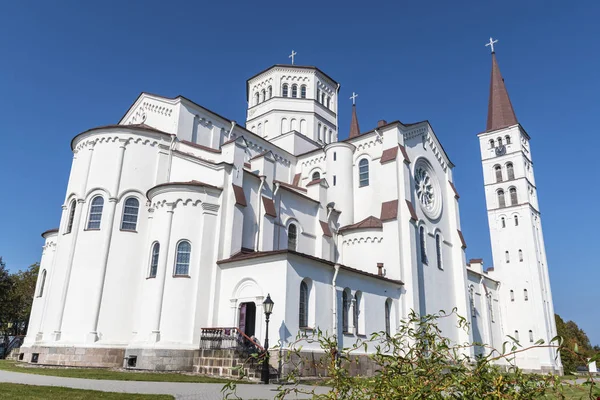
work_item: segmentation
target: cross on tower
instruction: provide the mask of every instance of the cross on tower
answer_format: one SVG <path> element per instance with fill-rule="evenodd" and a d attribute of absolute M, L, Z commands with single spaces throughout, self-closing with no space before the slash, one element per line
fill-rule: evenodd
<path fill-rule="evenodd" d="M 357 96 L 358 98 L 358 93 L 357 95 L 354 91 L 351 97 L 350 95 L 350 99 L 352 100 L 353 105 L 355 105 L 355 100 Z"/>
<path fill-rule="evenodd" d="M 292 65 L 294 65 L 294 58 L 296 54 L 297 56 L 297 54 L 293 49 L 291 55 L 288 56 L 289 59 L 290 57 L 292 61 Z"/>
<path fill-rule="evenodd" d="M 498 42 L 498 40 L 493 40 L 491 36 L 490 38 L 490 42 L 485 45 L 486 47 L 489 46 L 491 47 L 491 53 L 492 53 L 496 52 L 494 50 L 494 44 Z"/>

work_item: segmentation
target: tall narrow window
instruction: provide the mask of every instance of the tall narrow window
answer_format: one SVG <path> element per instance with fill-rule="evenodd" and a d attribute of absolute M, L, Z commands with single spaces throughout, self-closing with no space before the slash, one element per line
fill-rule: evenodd
<path fill-rule="evenodd" d="M 296 131 L 298 131 L 298 120 L 294 118 L 292 118 L 290 122 L 291 122 L 291 130 Z"/>
<path fill-rule="evenodd" d="M 102 196 L 97 196 L 92 199 L 91 204 L 88 220 L 87 229 L 89 230 L 100 229 L 100 226 L 103 208 L 104 201 Z"/>
<path fill-rule="evenodd" d="M 474 299 L 474 287 L 475 286 L 471 285 L 469 287 L 469 299 L 471 312 L 472 318 L 476 318 L 477 314 Z"/>
<path fill-rule="evenodd" d="M 529 340 L 532 344 L 534 341 L 534 339 L 532 330 L 529 330 Z"/>
<path fill-rule="evenodd" d="M 333 155 L 333 160 L 336 161 L 337 157 L 336 156 L 336 152 L 334 152 Z"/>
<path fill-rule="evenodd" d="M 266 93 L 265 89 L 262 89 L 261 94 L 261 102 L 264 102 L 266 99 Z"/>
<path fill-rule="evenodd" d="M 516 215 L 515 214 L 514 219 L 515 226 L 518 226 L 519 224 L 518 216 Z"/>
<path fill-rule="evenodd" d="M 528 301 L 528 293 L 527 289 L 524 289 L 524 301 Z"/>
<path fill-rule="evenodd" d="M 308 326 L 308 298 L 309 294 L 307 282 L 302 281 L 300 285 L 299 311 L 299 328 L 303 328 Z"/>
<path fill-rule="evenodd" d="M 301 119 L 300 122 L 300 133 L 304 133 L 305 134 L 307 133 L 306 128 L 306 121 L 305 119 Z"/>
<path fill-rule="evenodd" d="M 498 203 L 500 208 L 502 208 L 506 207 L 505 196 L 504 191 L 502 190 L 498 190 L 497 194 L 498 198 Z"/>
<path fill-rule="evenodd" d="M 391 299 L 387 299 L 385 303 L 385 332 L 389 337 L 391 334 Z"/>
<path fill-rule="evenodd" d="M 521 249 L 520 248 L 518 252 L 519 254 L 519 261 L 522 262 L 523 262 L 523 253 Z"/>
<path fill-rule="evenodd" d="M 364 158 L 359 162 L 359 187 L 369 186 L 369 163 L 368 159 Z"/>
<path fill-rule="evenodd" d="M 323 140 L 325 143 L 326 139 L 327 126 L 323 126 Z"/>
<path fill-rule="evenodd" d="M 259 123 L 257 126 L 257 134 L 261 136 L 262 136 L 262 123 Z"/>
<path fill-rule="evenodd" d="M 496 182 L 502 182 L 503 178 L 502 177 L 502 170 L 500 165 L 497 165 L 494 167 L 496 179 Z"/>
<path fill-rule="evenodd" d="M 509 180 L 515 179 L 514 172 L 513 164 L 511 163 L 507 163 L 506 166 L 507 172 L 507 176 Z"/>
<path fill-rule="evenodd" d="M 337 181 L 336 176 L 335 174 L 333 177 L 333 185 L 336 186 Z"/>
<path fill-rule="evenodd" d="M 510 298 L 511 302 L 514 302 L 515 298 L 514 297 L 514 291 L 512 290 L 510 290 Z"/>
<path fill-rule="evenodd" d="M 443 269 L 442 260 L 442 242 L 440 234 L 436 234 L 436 249 L 437 263 L 437 267 L 442 270 Z"/>
<path fill-rule="evenodd" d="M 292 87 L 292 92 L 291 97 L 293 98 L 297 98 L 298 96 L 298 86 L 295 84 L 293 84 Z"/>
<path fill-rule="evenodd" d="M 73 225 L 76 208 L 76 200 L 72 200 L 70 204 L 68 220 L 66 229 L 65 234 L 67 234 L 71 233 Z"/>
<path fill-rule="evenodd" d="M 321 104 L 325 104 L 325 92 L 322 92 L 321 95 Z"/>
<path fill-rule="evenodd" d="M 43 295 L 46 277 L 46 270 L 44 269 L 41 274 L 40 277 L 40 284 L 38 294 L 37 298 L 38 297 L 42 297 Z"/>
<path fill-rule="evenodd" d="M 510 261 L 509 251 L 505 251 L 505 257 L 506 263 L 509 263 Z"/>
<path fill-rule="evenodd" d="M 517 205 L 518 203 L 517 195 L 517 191 L 515 187 L 509 189 L 511 202 L 511 205 Z"/>
<path fill-rule="evenodd" d="M 502 140 L 502 138 L 498 138 L 497 140 L 498 142 L 498 146 L 502 146 L 503 145 Z"/>
<path fill-rule="evenodd" d="M 517 341 L 519 341 L 519 332 L 520 331 L 516 330 L 514 332 L 514 339 Z"/>
<path fill-rule="evenodd" d="M 511 144 L 511 141 L 510 136 L 506 135 L 508 136 L 505 136 L 505 140 L 507 145 Z"/>
<path fill-rule="evenodd" d="M 501 217 L 501 224 L 502 228 L 505 228 L 506 226 L 506 222 L 504 217 Z"/>
<path fill-rule="evenodd" d="M 329 138 L 328 142 L 331 143 L 333 142 L 333 133 L 331 129 L 329 131 Z"/>
<path fill-rule="evenodd" d="M 427 259 L 426 248 L 426 243 L 425 238 L 426 232 L 425 234 L 425 229 L 422 225 L 419 229 L 420 245 L 421 262 L 424 264 L 428 263 Z"/>
<path fill-rule="evenodd" d="M 131 197 L 125 200 L 122 221 L 121 225 L 121 229 L 124 230 L 135 231 L 137 226 L 137 222 L 139 209 L 139 202 L 135 197 Z"/>
<path fill-rule="evenodd" d="M 319 122 L 317 130 L 317 136 L 318 134 L 317 139 L 319 141 L 321 141 L 321 125 Z"/>
<path fill-rule="evenodd" d="M 328 95 L 326 98 L 326 107 L 329 108 L 330 108 L 330 98 Z"/>
<path fill-rule="evenodd" d="M 320 173 L 317 171 L 313 173 L 311 178 L 312 178 L 313 181 L 316 180 L 320 179 Z"/>
<path fill-rule="evenodd" d="M 357 291 L 354 296 L 353 317 L 354 331 L 357 335 L 361 333 L 359 329 L 360 325 L 359 323 L 361 318 L 360 313 L 361 301 L 362 295 L 360 291 Z"/>
<path fill-rule="evenodd" d="M 282 89 L 282 96 L 284 97 L 288 97 L 288 84 L 283 84 Z"/>
<path fill-rule="evenodd" d="M 490 292 L 489 291 L 486 295 L 487 300 L 488 302 L 488 306 L 490 318 L 491 322 L 495 322 L 494 318 L 493 305 L 493 300 Z"/>
<path fill-rule="evenodd" d="M 495 143 L 494 139 L 492 139 L 488 142 L 490 143 L 490 148 L 495 148 Z"/>
<path fill-rule="evenodd" d="M 302 85 L 300 91 L 300 97 L 302 98 L 306 98 L 306 85 Z"/>
<path fill-rule="evenodd" d="M 268 97 L 269 99 L 272 98 L 272 86 L 269 86 L 268 89 Z"/>
<path fill-rule="evenodd" d="M 155 278 L 157 274 L 159 260 L 160 248 L 160 244 L 157 242 L 155 242 L 152 248 L 150 266 L 149 274 L 149 278 Z"/>
<path fill-rule="evenodd" d="M 287 119 L 285 118 L 283 118 L 281 122 L 281 134 L 283 134 L 289 132 L 289 123 Z"/>
<path fill-rule="evenodd" d="M 342 291 L 342 325 L 343 333 L 348 333 L 349 331 L 348 320 L 349 298 L 347 290 Z"/>
<path fill-rule="evenodd" d="M 191 254 L 191 245 L 188 241 L 184 240 L 179 242 L 177 246 L 177 250 L 175 271 L 175 275 L 181 275 L 185 276 L 189 275 L 189 269 Z"/>
<path fill-rule="evenodd" d="M 298 250 L 297 249 L 297 226 L 294 224 L 290 224 L 288 228 L 288 249 L 294 251 Z"/>
<path fill-rule="evenodd" d="M 317 101 L 320 101 L 321 93 L 320 89 L 317 89 Z"/>

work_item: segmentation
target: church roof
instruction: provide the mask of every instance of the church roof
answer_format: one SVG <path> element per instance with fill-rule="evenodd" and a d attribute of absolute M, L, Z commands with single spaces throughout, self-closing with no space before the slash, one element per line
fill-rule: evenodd
<path fill-rule="evenodd" d="M 356 107 L 354 104 L 352 107 L 352 117 L 351 121 L 350 128 L 349 138 L 353 138 L 359 136 L 360 134 L 360 130 L 357 116 L 356 111 Z"/>
<path fill-rule="evenodd" d="M 323 75 L 333 83 L 338 85 L 338 82 L 336 81 L 317 67 L 315 66 L 307 66 L 287 64 L 275 64 L 259 72 L 246 80 L 248 82 L 258 76 L 271 69 L 279 67 L 289 68 L 304 69 L 311 69 L 317 71 Z"/>
<path fill-rule="evenodd" d="M 80 133 L 74 137 L 71 141 L 71 149 L 74 150 L 74 143 L 80 136 L 97 130 L 108 129 L 116 129 L 114 128 L 122 129 L 126 129 L 141 130 L 155 133 L 169 136 L 173 136 L 166 132 L 157 129 L 148 125 L 144 124 L 135 124 L 125 125 L 114 124 L 110 125 L 99 126 L 94 128 L 91 128 L 85 131 Z"/>
<path fill-rule="evenodd" d="M 357 223 L 350 225 L 345 226 L 340 228 L 339 231 L 340 233 L 352 230 L 363 229 L 382 228 L 383 226 L 382 222 L 378 217 L 370 216 Z"/>
<path fill-rule="evenodd" d="M 492 131 L 514 125 L 518 123 L 503 79 L 496 59 L 495 53 L 492 53 L 492 64 L 488 110 L 488 115 L 487 119 L 486 132 Z"/>

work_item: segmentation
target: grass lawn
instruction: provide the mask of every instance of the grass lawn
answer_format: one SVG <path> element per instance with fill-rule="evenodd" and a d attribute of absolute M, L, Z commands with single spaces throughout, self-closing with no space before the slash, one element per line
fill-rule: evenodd
<path fill-rule="evenodd" d="M 18 363 L 14 361 L 0 360 L 0 370 L 15 372 L 28 373 L 42 375 L 76 378 L 110 380 L 139 381 L 174 382 L 213 383 L 226 383 L 231 380 L 196 375 L 172 372 L 161 373 L 153 372 L 124 371 L 119 370 L 92 368 L 43 367 L 35 366 Z M 245 380 L 244 383 L 252 383 Z"/>
<path fill-rule="evenodd" d="M 86 390 L 47 386 L 37 386 L 7 383 L 0 383 L 0 397 L 4 400 L 11 400 L 15 399 L 22 400 L 53 400 L 57 399 L 82 400 L 96 399 L 115 400 L 172 400 L 174 396 L 166 395 L 156 395 L 117 393 Z"/>
<path fill-rule="evenodd" d="M 563 387 L 563 393 L 566 399 L 572 400 L 579 399 L 585 399 L 585 400 L 589 399 L 589 386 L 585 385 L 574 385 L 564 384 Z M 558 395 L 551 395 L 544 397 L 547 399 L 559 399 Z M 595 388 L 593 392 L 594 396 L 600 396 L 600 389 Z"/>

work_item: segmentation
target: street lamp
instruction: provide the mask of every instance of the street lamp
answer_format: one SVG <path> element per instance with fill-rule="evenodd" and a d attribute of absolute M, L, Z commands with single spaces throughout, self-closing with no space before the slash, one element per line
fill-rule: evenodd
<path fill-rule="evenodd" d="M 264 345 L 265 355 L 262 368 L 261 379 L 265 384 L 269 384 L 269 377 L 270 373 L 269 366 L 269 354 L 268 350 L 269 346 L 268 339 L 268 333 L 269 319 L 272 312 L 273 307 L 274 303 L 270 297 L 269 293 L 263 303 L 263 307 L 266 319 L 266 332 Z"/>

